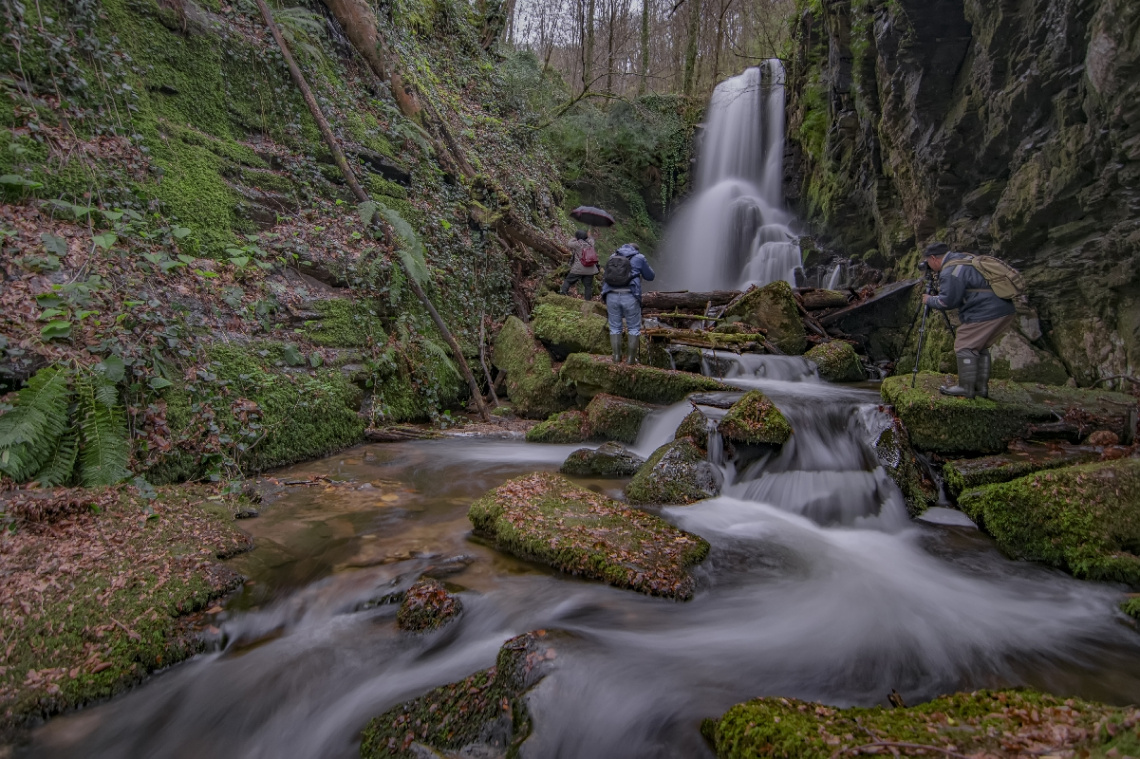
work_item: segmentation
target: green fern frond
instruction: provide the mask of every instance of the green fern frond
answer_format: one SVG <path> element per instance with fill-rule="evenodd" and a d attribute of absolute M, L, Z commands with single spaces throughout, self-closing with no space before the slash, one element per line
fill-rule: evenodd
<path fill-rule="evenodd" d="M 410 225 L 396 210 L 382 204 L 378 204 L 381 216 L 392 226 L 402 243 L 398 252 L 405 267 L 414 280 L 422 285 L 428 281 L 428 270 L 425 257 L 425 250 L 419 237 Z"/>
<path fill-rule="evenodd" d="M 124 414 L 115 394 L 113 403 L 106 402 L 115 391 L 115 385 L 89 373 L 83 373 L 77 379 L 76 387 L 78 398 L 77 414 L 82 441 L 80 457 L 80 483 L 88 487 L 112 485 L 130 476 L 128 466 L 130 455 L 130 447 Z"/>
<path fill-rule="evenodd" d="M 18 481 L 25 481 L 42 468 L 45 461 L 51 456 L 68 425 L 68 409 L 71 395 L 68 383 L 70 372 L 65 368 L 50 366 L 39 371 L 18 394 L 14 408 L 0 417 L 0 471 Z"/>
<path fill-rule="evenodd" d="M 73 428 L 68 430 L 60 439 L 55 449 L 42 467 L 32 478 L 44 487 L 53 487 L 67 484 L 72 478 L 79 450 L 79 440 L 77 431 Z"/>
<path fill-rule="evenodd" d="M 434 354 L 453 375 L 458 378 L 462 378 L 462 376 L 444 347 L 430 338 L 421 336 L 421 344 L 427 352 Z"/>

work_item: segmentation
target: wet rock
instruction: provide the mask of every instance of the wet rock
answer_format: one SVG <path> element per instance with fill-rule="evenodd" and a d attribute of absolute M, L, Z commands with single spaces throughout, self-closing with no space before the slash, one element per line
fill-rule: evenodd
<path fill-rule="evenodd" d="M 1000 379 L 1011 379 L 1016 382 L 1035 383 L 1050 385 L 1064 385 L 1069 379 L 1068 371 L 1057 357 L 1032 345 L 1028 339 L 1017 330 L 1010 330 L 992 347 L 992 377 Z"/>
<path fill-rule="evenodd" d="M 1125 582 L 1135 587 L 1140 586 L 1140 557 L 1134 553 L 1140 545 L 1140 458 L 1081 465 L 1041 472 L 1007 482 L 966 491 L 959 498 L 959 506 L 982 529 L 994 537 L 1005 552 L 1019 558 L 1042 562 L 1065 570 L 1082 579 Z"/>
<path fill-rule="evenodd" d="M 729 306 L 724 313 L 725 317 L 738 317 L 746 324 L 767 330 L 768 340 L 786 354 L 799 355 L 807 348 L 806 331 L 790 285 L 782 280 L 749 291 Z"/>
<path fill-rule="evenodd" d="M 833 341 L 828 343 L 818 345 L 814 347 L 805 354 L 805 358 L 811 360 L 818 366 L 820 377 L 828 381 L 837 382 L 852 382 L 867 379 L 861 362 L 853 347 L 848 343 L 841 341 Z"/>
<path fill-rule="evenodd" d="M 497 548 L 525 559 L 537 561 L 568 573 L 649 594 L 684 599 L 692 597 L 694 582 L 688 570 L 707 556 L 708 545 L 703 539 L 675 528 L 662 519 L 577 486 L 558 474 L 537 473 L 509 481 L 476 501 L 467 513 L 477 534 L 494 541 Z"/>
<path fill-rule="evenodd" d="M 948 493 L 956 499 L 963 491 L 982 486 L 1006 482 L 1039 471 L 1095 461 L 1099 458 L 1099 452 L 1089 447 L 1054 445 L 1035 445 L 1015 443 L 1008 452 L 979 458 L 948 461 L 943 468 L 943 476 Z"/>
<path fill-rule="evenodd" d="M 423 578 L 412 585 L 406 593 L 397 613 L 397 624 L 400 629 L 411 632 L 424 632 L 437 629 L 461 613 L 463 607 L 460 599 L 451 593 L 437 579 Z"/>
<path fill-rule="evenodd" d="M 847 306 L 848 302 L 846 294 L 840 291 L 824 289 L 815 289 L 802 294 L 803 303 L 805 308 L 809 310 L 818 310 L 844 308 Z"/>
<path fill-rule="evenodd" d="M 760 391 L 753 390 L 747 393 L 731 407 L 719 424 L 718 430 L 725 439 L 740 443 L 782 446 L 792 436 L 792 428 L 780 410 Z"/>
<path fill-rule="evenodd" d="M 556 657 L 552 634 L 540 630 L 521 635 L 506 642 L 500 650 L 494 667 L 476 673 L 458 682 L 443 686 L 398 706 L 371 720 L 363 731 L 360 752 L 362 759 L 376 759 L 434 757 L 501 757 L 517 755 L 518 749 L 531 733 L 531 719 L 524 696 L 552 670 Z"/>
<path fill-rule="evenodd" d="M 605 393 L 599 393 L 590 401 L 585 410 L 587 417 L 591 436 L 596 439 L 613 440 L 632 444 L 636 439 L 643 421 L 654 409 L 652 405 L 619 397 Z"/>
<path fill-rule="evenodd" d="M 551 357 L 535 339 L 529 327 L 514 316 L 508 317 L 495 340 L 492 360 L 495 366 L 506 373 L 506 389 L 515 413 L 526 418 L 545 418 L 570 406 L 569 396 L 553 370 Z"/>
<path fill-rule="evenodd" d="M 708 449 L 708 419 L 698 410 L 694 410 L 683 419 L 675 434 L 675 439 L 689 438 L 701 449 Z"/>
<path fill-rule="evenodd" d="M 941 395 L 937 390 L 945 378 L 942 374 L 919 373 L 915 389 L 911 387 L 911 377 L 891 377 L 884 380 L 881 390 L 884 400 L 892 404 L 907 430 L 916 449 L 948 454 L 1001 452 L 1014 439 L 1046 436 L 1076 441 L 1097 428 L 1113 430 L 1126 442 L 1134 440 L 1136 424 L 1136 401 L 1130 396 L 1109 391 L 1021 384 L 1007 381 L 991 381 L 989 399 L 966 400 Z"/>
<path fill-rule="evenodd" d="M 890 416 L 888 424 L 884 425 L 873 444 L 878 462 L 899 488 L 905 500 L 908 512 L 913 516 L 918 516 L 938 502 L 938 489 L 911 447 L 906 429 L 896 417 Z"/>
<path fill-rule="evenodd" d="M 618 443 L 608 442 L 596 449 L 583 448 L 571 453 L 559 470 L 565 474 L 586 477 L 617 478 L 633 476 L 646 461 Z"/>
<path fill-rule="evenodd" d="M 668 443 L 657 449 L 632 479 L 625 491 L 627 499 L 633 504 L 685 505 L 719 495 L 723 481 L 720 470 L 706 459 L 705 453 L 690 439 L 686 437 Z"/>
<path fill-rule="evenodd" d="M 609 354 L 611 350 L 607 317 L 596 312 L 594 303 L 561 296 L 555 298 L 549 295 L 539 302 L 532 315 L 532 324 L 535 335 L 558 361 L 573 353 Z"/>
<path fill-rule="evenodd" d="M 733 707 L 719 719 L 705 719 L 701 731 L 721 759 L 754 759 L 758 757 L 799 757 L 813 759 L 860 754 L 874 739 L 882 748 L 901 747 L 904 756 L 974 756 L 993 755 L 996 736 L 1002 736 L 1001 746 L 1033 745 L 1043 753 L 1060 756 L 1079 755 L 1106 748 L 1099 725 L 1138 721 L 1140 713 L 1135 707 L 1115 707 L 1024 690 L 982 691 L 945 696 L 913 707 L 855 707 L 842 709 L 786 697 L 759 698 Z M 1066 725 L 1067 729 L 1042 732 L 1041 725 Z M 901 703 L 902 697 L 892 691 L 890 701 Z M 1118 733 L 1130 740 L 1131 730 Z"/>
<path fill-rule="evenodd" d="M 1096 446 L 1114 446 L 1120 443 L 1119 435 L 1109 430 L 1099 430 L 1090 434 L 1085 441 L 1087 445 Z"/>
<path fill-rule="evenodd" d="M 567 410 L 553 415 L 548 419 L 536 425 L 526 432 L 526 442 L 537 443 L 552 443 L 563 444 L 584 442 L 590 438 L 590 429 L 586 414 L 576 410 Z"/>
<path fill-rule="evenodd" d="M 559 375 L 561 381 L 575 389 L 579 396 L 591 398 L 601 392 L 650 403 L 661 404 L 675 404 L 691 392 L 712 391 L 730 391 L 734 389 L 714 379 L 679 371 L 666 370 L 642 365 L 614 364 L 609 359 L 585 354 L 572 354 L 564 363 Z"/>

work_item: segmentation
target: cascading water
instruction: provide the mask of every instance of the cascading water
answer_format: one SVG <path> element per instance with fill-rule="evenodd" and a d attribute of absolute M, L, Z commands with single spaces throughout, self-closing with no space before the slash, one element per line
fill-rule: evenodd
<path fill-rule="evenodd" d="M 717 85 L 709 105 L 707 125 L 699 151 L 694 197 L 681 208 L 667 230 L 658 289 L 714 290 L 764 284 L 782 279 L 795 283 L 795 270 L 801 267 L 801 256 L 796 234 L 791 229 L 792 218 L 782 204 L 785 104 L 784 68 L 775 58 Z"/>

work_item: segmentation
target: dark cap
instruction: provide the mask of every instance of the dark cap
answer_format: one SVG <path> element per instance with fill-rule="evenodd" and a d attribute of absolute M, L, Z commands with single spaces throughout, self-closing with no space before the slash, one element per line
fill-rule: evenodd
<path fill-rule="evenodd" d="M 943 256 L 950 251 L 949 245 L 943 242 L 932 242 L 925 247 L 922 258 L 939 257 Z"/>

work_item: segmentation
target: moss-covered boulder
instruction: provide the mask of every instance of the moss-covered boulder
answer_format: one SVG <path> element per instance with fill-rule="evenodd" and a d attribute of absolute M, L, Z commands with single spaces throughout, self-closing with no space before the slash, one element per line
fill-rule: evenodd
<path fill-rule="evenodd" d="M 536 306 L 549 305 L 566 310 L 578 311 L 593 314 L 606 319 L 608 313 L 605 303 L 596 296 L 594 300 L 586 301 L 576 297 L 554 293 L 548 293 L 541 296 L 537 301 Z M 596 289 L 600 292 L 600 286 Z"/>
<path fill-rule="evenodd" d="M 540 629 L 509 640 L 500 649 L 495 666 L 476 673 L 458 682 L 442 686 L 389 710 L 370 721 L 363 731 L 360 752 L 362 759 L 419 759 L 425 756 L 468 756 L 473 757 L 514 756 L 531 731 L 531 720 L 524 697 L 554 666 L 556 651 L 550 644 L 552 635 Z"/>
<path fill-rule="evenodd" d="M 828 343 L 817 345 L 806 353 L 804 357 L 816 363 L 821 378 L 834 382 L 851 382 L 865 380 L 866 376 L 861 362 L 853 347 L 848 343 L 841 341 L 833 341 Z"/>
<path fill-rule="evenodd" d="M 1001 452 L 1013 440 L 1029 435 L 1039 428 L 1049 429 L 1059 420 L 1072 419 L 1074 435 L 1082 429 L 1108 429 L 1123 435 L 1121 439 L 1132 440 L 1135 434 L 1136 400 L 1130 396 L 1109 391 L 1027 385 L 1004 381 L 991 381 L 990 398 L 969 400 L 940 395 L 938 388 L 947 378 L 942 374 L 919 373 L 915 387 L 911 388 L 911 376 L 890 377 L 883 381 L 881 390 L 884 400 L 892 404 L 909 432 L 912 443 L 916 449 L 948 454 Z"/>
<path fill-rule="evenodd" d="M 792 428 L 780 410 L 760 391 L 754 390 L 747 393 L 731 407 L 719 424 L 718 429 L 723 437 L 734 442 L 749 444 L 783 445 L 791 436 Z"/>
<path fill-rule="evenodd" d="M 908 512 L 913 516 L 919 515 L 937 503 L 939 494 L 937 486 L 917 457 L 912 448 L 905 428 L 897 418 L 891 417 L 890 421 L 881 430 L 872 445 L 879 463 L 899 488 L 905 500 Z"/>
<path fill-rule="evenodd" d="M 1135 596 L 1123 601 L 1120 605 L 1120 610 L 1135 620 L 1140 621 L 1140 597 L 1135 597 Z"/>
<path fill-rule="evenodd" d="M 437 629 L 460 614 L 462 610 L 462 601 L 446 589 L 438 580 L 430 578 L 421 578 L 408 589 L 397 613 L 397 624 L 400 629 L 411 632 L 425 632 Z"/>
<path fill-rule="evenodd" d="M 959 498 L 959 506 L 1010 555 L 1059 567 L 1082 579 L 1117 581 L 1140 587 L 1140 557 L 1135 553 L 1140 547 L 1140 459 L 1125 459 L 1040 472 L 1007 482 L 964 492 Z"/>
<path fill-rule="evenodd" d="M 643 421 L 654 409 L 653 405 L 618 397 L 607 393 L 600 393 L 591 399 L 585 410 L 588 420 L 591 434 L 595 439 L 613 440 L 625 443 L 633 443 L 636 439 Z"/>
<path fill-rule="evenodd" d="M 694 410 L 684 418 L 675 433 L 674 439 L 690 438 L 700 449 L 708 449 L 708 418 L 698 410 Z"/>
<path fill-rule="evenodd" d="M 1021 444 L 1004 453 L 977 458 L 952 460 L 943 465 L 943 477 L 947 490 L 952 497 L 956 498 L 964 491 L 982 486 L 1006 482 L 1039 471 L 1095 461 L 1100 457 L 1099 451 L 1087 446 L 1047 445 Z"/>
<path fill-rule="evenodd" d="M 708 544 L 701 538 L 674 528 L 661 518 L 623 505 L 602 495 L 577 486 L 558 474 L 536 473 L 510 481 L 480 498 L 471 506 L 468 514 L 477 534 L 493 541 L 497 548 L 517 556 L 539 562 L 571 574 L 654 595 L 683 599 L 691 598 L 695 584 L 688 570 L 707 556 Z"/>
<path fill-rule="evenodd" d="M 1126 755 L 1137 744 L 1140 713 L 1135 707 L 1115 707 L 1021 690 L 958 693 L 912 707 L 837 708 L 791 698 L 762 698 L 736 705 L 718 720 L 706 719 L 701 729 L 720 759 L 754 759 L 761 756 L 782 759 L 827 759 L 838 756 L 901 751 L 902 756 L 1011 756 L 1033 755 L 1086 756 L 1093 749 L 1095 756 Z M 1042 729 L 1059 724 L 1065 729 Z M 1119 746 L 1117 754 L 1103 753 Z"/>
<path fill-rule="evenodd" d="M 543 419 L 570 406 L 568 395 L 553 369 L 551 356 L 535 339 L 529 327 L 515 316 L 507 318 L 495 340 L 492 359 L 495 366 L 506 373 L 506 384 L 507 394 L 516 413 L 522 417 Z"/>
<path fill-rule="evenodd" d="M 569 444 L 584 442 L 591 437 L 589 423 L 585 413 L 575 410 L 568 410 L 553 415 L 548 419 L 536 425 L 526 432 L 526 442 L 539 443 Z"/>
<path fill-rule="evenodd" d="M 1020 332 L 1015 329 L 1007 332 L 992 348 L 992 377 L 1000 379 L 1010 379 L 1017 382 L 1053 385 L 1063 385 L 1069 380 L 1069 374 L 1064 365 L 1056 356 L 1036 347 Z"/>
<path fill-rule="evenodd" d="M 561 369 L 559 377 L 581 397 L 591 398 L 601 392 L 654 404 L 672 404 L 684 399 L 689 393 L 707 391 L 731 391 L 735 389 L 713 379 L 680 371 L 666 370 L 643 365 L 614 364 L 610 359 L 585 354 L 573 354 L 567 358 Z"/>
<path fill-rule="evenodd" d="M 388 339 L 379 316 L 380 307 L 377 301 L 370 299 L 333 298 L 315 301 L 308 304 L 320 317 L 305 325 L 305 333 L 309 340 L 318 345 L 341 348 L 362 347 L 384 344 Z"/>
<path fill-rule="evenodd" d="M 726 309 L 724 317 L 737 317 L 748 325 L 765 329 L 769 341 L 786 354 L 800 355 L 807 349 L 806 330 L 790 284 L 782 280 L 747 292 Z"/>
<path fill-rule="evenodd" d="M 560 471 L 565 474 L 584 477 L 616 478 L 633 476 L 646 461 L 616 442 L 608 442 L 595 449 L 585 448 L 574 451 L 561 466 Z"/>
<path fill-rule="evenodd" d="M 548 295 L 534 309 L 532 321 L 535 336 L 547 347 L 555 358 L 562 359 L 573 353 L 609 354 L 611 350 L 607 317 L 596 313 L 591 302 L 562 297 L 555 300 Z"/>
<path fill-rule="evenodd" d="M 688 437 L 669 442 L 656 450 L 636 474 L 625 490 L 626 497 L 633 504 L 685 505 L 719 495 L 723 480 L 720 470 L 708 461 L 704 452 Z"/>

